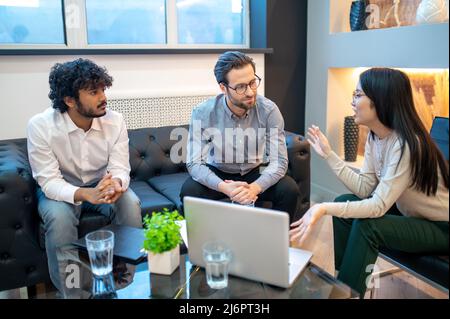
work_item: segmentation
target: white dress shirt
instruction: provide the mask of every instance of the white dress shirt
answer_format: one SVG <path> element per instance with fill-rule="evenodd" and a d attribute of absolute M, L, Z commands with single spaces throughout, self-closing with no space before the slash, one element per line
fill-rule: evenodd
<path fill-rule="evenodd" d="M 74 195 L 78 188 L 96 183 L 109 171 L 113 178 L 119 178 L 122 182 L 122 186 L 127 189 L 130 181 L 129 174 L 130 173 L 128 136 L 126 126 L 121 114 L 107 109 L 106 115 L 102 117 L 93 119 L 92 126 L 87 132 L 76 126 L 67 113 L 62 113 L 54 108 L 49 108 L 42 113 L 36 115 L 28 122 L 27 134 L 28 154 L 33 176 L 46 196 L 50 199 L 67 202 L 73 204 L 80 204 L 74 202 Z"/>

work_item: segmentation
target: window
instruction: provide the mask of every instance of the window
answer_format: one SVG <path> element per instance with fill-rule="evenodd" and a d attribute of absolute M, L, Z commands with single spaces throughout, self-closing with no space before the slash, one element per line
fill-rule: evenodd
<path fill-rule="evenodd" d="M 244 27 L 244 7 L 243 0 L 223 0 L 219 1 L 203 0 L 177 0 L 178 32 L 178 40 L 180 44 L 245 44 Z"/>
<path fill-rule="evenodd" d="M 63 16 L 62 1 L 52 0 L 0 0 L 0 44 L 65 44 L 65 38 Z"/>
<path fill-rule="evenodd" d="M 112 49 L 119 48 L 249 48 L 249 0 L 79 0 L 0 0 L 0 48 L 29 49 L 29 48 L 46 49 L 56 48 L 69 49 L 102 48 Z"/>
<path fill-rule="evenodd" d="M 166 24 L 165 15 L 166 9 L 164 0 L 109 0 L 105 6 L 105 0 L 86 0 L 87 28 L 88 44 L 164 44 L 166 41 Z"/>

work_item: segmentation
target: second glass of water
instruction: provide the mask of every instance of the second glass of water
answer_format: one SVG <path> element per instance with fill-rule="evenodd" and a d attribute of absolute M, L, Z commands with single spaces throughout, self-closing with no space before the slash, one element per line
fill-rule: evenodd
<path fill-rule="evenodd" d="M 220 242 L 209 242 L 203 245 L 203 256 L 205 263 L 206 275 L 207 279 L 207 283 L 211 288 L 216 289 L 220 289 L 224 288 L 228 286 L 228 278 L 229 264 L 231 260 L 231 250 L 224 243 Z"/>

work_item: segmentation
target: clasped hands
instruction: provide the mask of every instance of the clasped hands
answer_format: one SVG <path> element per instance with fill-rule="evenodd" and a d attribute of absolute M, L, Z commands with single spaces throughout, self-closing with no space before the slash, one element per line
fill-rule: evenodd
<path fill-rule="evenodd" d="M 226 180 L 219 184 L 219 191 L 225 194 L 234 202 L 244 205 L 248 205 L 254 203 L 257 199 L 262 190 L 260 186 L 256 183 L 249 184 L 246 182 Z"/>
<path fill-rule="evenodd" d="M 122 186 L 121 180 L 117 178 L 112 178 L 112 173 L 107 173 L 99 182 L 96 187 L 90 188 L 80 188 L 76 191 L 75 196 L 75 201 L 86 201 L 90 203 L 95 205 L 100 204 L 110 204 L 115 203 L 126 190 Z"/>

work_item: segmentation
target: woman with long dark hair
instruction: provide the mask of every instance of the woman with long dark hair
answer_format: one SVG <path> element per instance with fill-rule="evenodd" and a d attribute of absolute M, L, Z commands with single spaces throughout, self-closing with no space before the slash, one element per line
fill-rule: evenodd
<path fill-rule="evenodd" d="M 362 73 L 353 96 L 352 106 L 356 123 L 368 126 L 370 130 L 366 144 L 364 162 L 362 168 L 358 174 L 345 164 L 331 149 L 327 139 L 317 126 L 313 126 L 308 130 L 309 142 L 318 154 L 324 158 L 337 176 L 353 194 L 340 196 L 332 203 L 323 203 L 312 206 L 302 218 L 291 225 L 290 240 L 302 244 L 318 220 L 325 214 L 333 216 L 335 267 L 339 272 L 338 278 L 360 293 L 361 297 L 365 295 L 368 279 L 381 247 L 412 253 L 449 253 L 449 170 L 448 163 L 431 138 L 421 121 L 414 106 L 411 84 L 406 74 L 397 70 L 385 68 L 373 68 Z"/>

